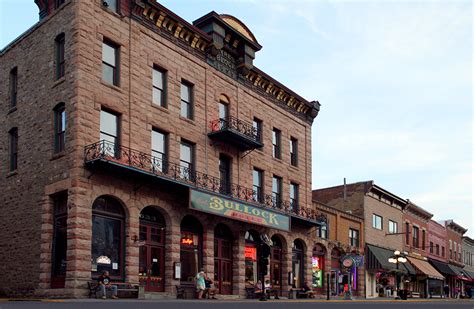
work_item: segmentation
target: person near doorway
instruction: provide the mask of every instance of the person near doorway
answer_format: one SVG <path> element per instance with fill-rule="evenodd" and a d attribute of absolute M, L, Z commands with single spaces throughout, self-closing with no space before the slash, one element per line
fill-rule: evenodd
<path fill-rule="evenodd" d="M 449 298 L 449 285 L 447 284 L 445 284 L 443 288 L 444 293 L 445 297 L 445 298 Z"/>
<path fill-rule="evenodd" d="M 112 285 L 111 282 L 108 271 L 104 271 L 100 277 L 99 275 L 98 282 L 98 287 L 101 292 L 102 296 L 102 299 L 106 299 L 106 293 L 107 289 L 112 291 L 112 296 L 111 298 L 115 299 L 119 298 L 117 296 L 117 285 Z"/>
<path fill-rule="evenodd" d="M 213 283 L 213 281 L 206 275 L 204 276 L 205 284 L 205 290 L 203 294 L 203 297 L 210 299 L 210 298 L 215 299 L 216 299 L 215 295 L 216 293 L 216 289 L 212 287 Z"/>
<path fill-rule="evenodd" d="M 206 288 L 205 283 L 205 275 L 204 270 L 202 267 L 198 273 L 197 272 L 196 279 L 196 287 L 197 295 L 198 299 L 202 299 L 203 295 L 204 292 Z"/>

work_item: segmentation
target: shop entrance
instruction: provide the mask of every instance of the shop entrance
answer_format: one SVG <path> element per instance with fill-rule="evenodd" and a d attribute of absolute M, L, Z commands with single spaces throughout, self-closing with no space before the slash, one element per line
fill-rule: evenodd
<path fill-rule="evenodd" d="M 214 284 L 220 294 L 228 295 L 232 294 L 232 235 L 229 228 L 223 224 L 218 224 L 215 229 L 214 240 Z"/>
<path fill-rule="evenodd" d="M 165 240 L 165 224 L 163 216 L 154 207 L 147 207 L 140 213 L 140 243 L 141 245 L 139 251 L 139 284 L 145 287 L 145 291 L 156 292 L 164 292 L 164 260 L 165 254 L 164 250 Z"/>
<path fill-rule="evenodd" d="M 271 239 L 273 245 L 271 248 L 270 271 L 270 278 L 272 287 L 278 291 L 281 296 L 282 288 L 282 248 L 283 248 L 281 239 L 278 236 L 274 235 Z"/>

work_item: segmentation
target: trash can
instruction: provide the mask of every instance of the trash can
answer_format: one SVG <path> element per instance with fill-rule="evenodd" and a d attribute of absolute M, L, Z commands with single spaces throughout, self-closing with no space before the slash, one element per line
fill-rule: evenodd
<path fill-rule="evenodd" d="M 399 291 L 399 295 L 400 299 L 405 300 L 407 300 L 408 290 L 404 289 L 402 289 Z"/>

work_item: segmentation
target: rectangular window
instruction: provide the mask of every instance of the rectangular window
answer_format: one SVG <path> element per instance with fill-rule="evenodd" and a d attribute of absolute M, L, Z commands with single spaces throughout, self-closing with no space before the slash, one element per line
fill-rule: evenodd
<path fill-rule="evenodd" d="M 452 259 L 452 249 L 450 249 L 449 252 L 449 258 Z"/>
<path fill-rule="evenodd" d="M 104 81 L 110 84 L 117 86 L 119 85 L 119 47 L 110 42 L 104 41 L 102 45 L 102 54 L 103 72 L 102 76 Z"/>
<path fill-rule="evenodd" d="M 67 192 L 60 193 L 53 196 L 53 213 L 54 217 L 53 222 L 53 233 L 51 266 L 51 288 L 64 288 L 67 264 Z"/>
<path fill-rule="evenodd" d="M 260 142 L 262 141 L 262 122 L 260 119 L 256 118 L 254 118 L 253 121 L 253 132 L 255 139 L 256 140 Z"/>
<path fill-rule="evenodd" d="M 373 228 L 375 228 L 381 230 L 383 229 L 383 218 L 381 216 L 374 214 L 373 215 L 373 220 L 372 224 Z"/>
<path fill-rule="evenodd" d="M 281 194 L 282 190 L 282 178 L 277 176 L 273 176 L 272 181 L 272 196 L 273 206 L 279 208 L 281 207 L 282 198 Z"/>
<path fill-rule="evenodd" d="M 114 12 L 117 12 L 118 4 L 117 6 L 119 0 L 103 0 L 102 2 L 104 6 L 105 6 L 110 10 Z"/>
<path fill-rule="evenodd" d="M 276 158 L 281 159 L 281 131 L 277 129 L 274 128 L 272 132 L 272 141 L 273 153 L 273 157 Z"/>
<path fill-rule="evenodd" d="M 359 231 L 355 229 L 350 228 L 349 231 L 349 240 L 350 246 L 357 247 L 359 247 Z"/>
<path fill-rule="evenodd" d="M 165 109 L 167 105 L 166 102 L 166 71 L 156 67 L 154 67 L 152 71 L 152 100 L 153 104 L 158 106 L 165 107 Z"/>
<path fill-rule="evenodd" d="M 100 138 L 104 153 L 108 155 L 117 157 L 119 155 L 118 151 L 120 142 L 119 137 L 119 116 L 110 112 L 101 109 L 100 116 Z"/>
<path fill-rule="evenodd" d="M 433 242 L 430 242 L 430 253 L 433 254 L 434 248 L 433 249 L 434 245 Z M 439 247 L 438 248 L 439 250 Z"/>
<path fill-rule="evenodd" d="M 425 242 L 426 232 L 425 230 L 422 230 L 422 250 L 426 250 L 425 246 Z"/>
<path fill-rule="evenodd" d="M 180 176 L 184 179 L 193 181 L 194 177 L 193 178 L 194 172 L 194 145 L 188 142 L 183 140 L 182 142 L 181 140 L 180 151 L 180 169 L 181 171 Z"/>
<path fill-rule="evenodd" d="M 299 185 L 294 183 L 290 183 L 290 204 L 291 210 L 295 211 L 298 210 L 299 206 L 298 208 L 299 202 L 298 204 L 299 198 Z"/>
<path fill-rule="evenodd" d="M 17 66 L 10 71 L 10 107 L 12 108 L 16 106 L 17 104 L 17 98 L 18 78 L 18 71 Z"/>
<path fill-rule="evenodd" d="M 62 34 L 58 35 L 55 40 L 56 60 L 56 79 L 59 79 L 64 76 L 65 72 L 65 36 L 63 32 Z"/>
<path fill-rule="evenodd" d="M 398 223 L 394 221 L 390 220 L 389 221 L 389 234 L 394 234 L 398 233 Z"/>
<path fill-rule="evenodd" d="M 439 251 L 440 247 L 439 244 L 436 244 L 436 255 L 438 255 L 439 257 L 440 253 L 440 249 Z M 444 247 L 442 247 L 442 256 L 444 256 Z"/>
<path fill-rule="evenodd" d="M 193 119 L 193 85 L 187 82 L 183 81 L 181 83 L 181 116 L 189 119 Z"/>
<path fill-rule="evenodd" d="M 9 143 L 10 149 L 9 153 L 10 161 L 10 171 L 14 171 L 17 169 L 18 165 L 18 129 L 16 128 L 12 128 L 9 132 Z"/>
<path fill-rule="evenodd" d="M 254 168 L 253 173 L 253 200 L 261 203 L 263 202 L 263 171 Z"/>
<path fill-rule="evenodd" d="M 222 120 L 227 122 L 229 114 L 228 109 L 228 104 L 221 102 L 218 103 L 219 111 L 219 118 L 222 122 Z"/>
<path fill-rule="evenodd" d="M 158 130 L 152 129 L 152 167 L 153 171 L 164 172 L 166 173 L 168 165 L 167 164 L 168 159 L 167 152 L 168 154 L 167 138 L 167 134 L 162 132 Z"/>
<path fill-rule="evenodd" d="M 445 257 L 445 248 L 443 245 L 441 249 L 442 249 L 442 257 Z"/>
<path fill-rule="evenodd" d="M 292 137 L 290 139 L 290 164 L 293 166 L 297 166 L 298 164 L 298 140 Z"/>
<path fill-rule="evenodd" d="M 406 245 L 410 245 L 409 244 L 410 236 L 409 238 L 410 232 L 410 226 L 408 222 L 406 222 L 405 225 L 405 237 Z"/>
<path fill-rule="evenodd" d="M 321 225 L 317 227 L 316 232 L 316 236 L 320 238 L 327 239 L 328 237 L 327 225 Z"/>
<path fill-rule="evenodd" d="M 414 248 L 418 248 L 419 246 L 419 228 L 415 226 L 414 225 L 412 230 L 413 236 L 413 246 Z"/>
<path fill-rule="evenodd" d="M 65 106 L 64 104 L 60 104 L 55 108 L 54 113 L 54 120 L 55 126 L 54 131 L 55 129 L 54 136 L 54 152 L 57 153 L 61 152 L 65 150 L 65 143 L 66 123 L 66 119 Z"/>

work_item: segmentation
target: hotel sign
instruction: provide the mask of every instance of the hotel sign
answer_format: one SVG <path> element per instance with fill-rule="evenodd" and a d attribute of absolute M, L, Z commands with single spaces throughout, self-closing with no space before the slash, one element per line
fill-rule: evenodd
<path fill-rule="evenodd" d="M 246 222 L 260 225 L 272 228 L 288 231 L 290 230 L 290 217 L 280 213 L 238 202 L 218 196 L 209 194 L 191 189 L 190 196 L 190 208 Z"/>

